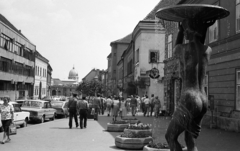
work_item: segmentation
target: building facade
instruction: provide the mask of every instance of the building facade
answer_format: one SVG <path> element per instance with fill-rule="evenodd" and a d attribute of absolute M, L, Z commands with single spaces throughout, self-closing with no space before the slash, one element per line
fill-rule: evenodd
<path fill-rule="evenodd" d="M 129 44 L 131 41 L 131 34 L 128 35 L 121 39 L 114 41 L 110 43 L 111 49 L 111 66 L 109 74 L 111 74 L 109 80 L 111 81 L 112 93 L 111 95 L 119 95 L 120 89 L 119 91 L 118 84 L 118 79 L 119 74 L 117 68 L 117 64 L 121 59 L 121 57 L 123 53 L 127 48 Z"/>
<path fill-rule="evenodd" d="M 34 99 L 41 99 L 47 96 L 47 90 L 48 86 L 47 85 L 47 81 L 48 63 L 49 61 L 44 57 L 37 51 L 36 50 L 35 57 L 35 74 L 34 91 Z"/>
<path fill-rule="evenodd" d="M 165 31 L 161 24 L 156 20 L 143 20 L 138 23 L 133 32 L 134 52 L 134 81 L 138 81 L 138 95 L 141 96 L 148 95 L 149 97 L 153 94 L 155 95 L 153 96 L 158 96 L 162 103 L 163 105 L 163 84 L 162 79 L 164 75 L 164 66 L 163 62 L 164 58 L 165 40 Z M 149 74 L 151 69 L 157 69 L 159 72 L 159 78 L 155 79 L 150 78 Z"/>
<path fill-rule="evenodd" d="M 230 15 L 223 19 L 216 21 L 215 24 L 209 27 L 206 37 L 205 44 L 209 45 L 212 49 L 211 58 L 208 65 L 208 70 L 205 77 L 204 83 L 206 92 L 208 96 L 214 96 L 214 124 L 218 127 L 227 130 L 240 131 L 240 98 L 240 88 L 239 83 L 240 71 L 239 73 L 240 65 L 240 61 L 239 57 L 240 45 L 239 41 L 240 37 L 240 19 L 239 15 L 240 9 L 240 1 L 238 0 L 227 1 L 223 0 L 182 0 L 177 4 L 188 4 L 192 3 L 201 4 L 208 4 L 221 6 L 225 8 L 230 11 Z M 177 34 L 177 24 L 173 22 L 165 22 L 166 32 L 166 45 L 169 47 L 166 47 L 165 60 L 165 91 L 169 97 L 166 97 L 166 102 L 168 102 L 170 112 L 173 112 L 176 105 L 173 105 L 175 101 L 176 96 L 181 90 L 181 79 L 179 75 L 179 66 L 178 61 L 173 58 L 172 52 L 176 38 Z M 205 116 L 203 123 L 209 125 L 210 125 L 211 121 L 211 115 L 210 109 Z M 174 72 L 175 69 L 178 72 Z"/>
<path fill-rule="evenodd" d="M 51 88 L 50 90 L 52 83 L 51 85 L 52 79 L 52 72 L 53 70 L 50 64 L 48 62 L 47 71 L 47 96 L 50 97 L 51 95 Z"/>
<path fill-rule="evenodd" d="M 33 96 L 34 72 L 34 66 L 35 58 L 34 54 L 37 47 L 32 43 L 15 27 L 3 16 L 0 13 L 0 97 L 9 96 L 12 101 L 19 99 L 24 99 L 29 96 Z"/>

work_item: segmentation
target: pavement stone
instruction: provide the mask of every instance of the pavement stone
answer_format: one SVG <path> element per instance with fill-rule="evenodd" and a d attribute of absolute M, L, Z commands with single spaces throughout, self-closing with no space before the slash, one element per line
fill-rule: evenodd
<path fill-rule="evenodd" d="M 107 124 L 113 119 L 105 115 L 100 115 L 98 121 L 88 120 L 88 124 L 86 129 L 75 128 L 73 123 L 73 128 L 71 129 L 68 128 L 68 119 L 60 119 L 53 121 L 46 122 L 42 124 L 37 124 L 23 128 L 19 128 L 17 135 L 11 136 L 12 140 L 4 145 L 0 144 L 0 150 L 3 151 L 80 151 L 78 150 L 87 151 L 110 151 L 123 150 L 115 147 L 115 137 L 122 132 L 106 132 Z M 218 129 L 211 129 L 207 127 L 203 127 L 199 137 L 196 142 L 198 147 L 199 151 L 240 151 L 239 139 L 240 141 L 240 133 L 226 131 Z M 160 139 L 165 140 L 164 135 L 168 125 L 170 118 L 166 117 L 161 117 L 160 120 L 161 133 Z M 144 123 L 148 123 L 153 124 L 153 117 L 144 117 L 141 115 L 136 115 L 137 118 Z M 184 142 L 184 138 L 182 134 L 179 141 Z M 2 133 L 0 133 L 0 137 L 2 138 Z"/>

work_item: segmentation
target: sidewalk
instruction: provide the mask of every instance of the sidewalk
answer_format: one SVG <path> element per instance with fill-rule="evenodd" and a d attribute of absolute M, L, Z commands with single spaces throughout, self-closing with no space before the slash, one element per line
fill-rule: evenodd
<path fill-rule="evenodd" d="M 73 127 L 73 129 L 68 129 L 68 119 L 61 119 L 40 124 L 33 125 L 25 128 L 20 128 L 17 135 L 12 136 L 12 141 L 3 145 L 0 143 L 0 150 L 3 151 L 15 151 L 13 150 L 22 151 L 80 151 L 78 150 L 87 151 L 111 151 L 122 150 L 115 147 L 115 137 L 122 133 L 116 132 L 106 132 L 107 123 L 111 121 L 113 117 L 103 116 L 99 116 L 98 121 L 88 120 L 87 129 L 81 129 Z M 197 146 L 199 151 L 240 151 L 240 133 L 229 132 L 217 129 L 210 129 L 204 126 L 197 141 Z M 169 118 L 161 117 L 159 126 L 161 133 L 160 137 L 164 142 L 165 140 L 164 136 L 169 122 Z M 144 123 L 152 123 L 154 118 L 150 117 L 136 116 L 138 119 Z M 184 142 L 183 135 L 181 135 L 180 140 Z M 2 133 L 0 133 L 0 137 L 2 137 Z"/>

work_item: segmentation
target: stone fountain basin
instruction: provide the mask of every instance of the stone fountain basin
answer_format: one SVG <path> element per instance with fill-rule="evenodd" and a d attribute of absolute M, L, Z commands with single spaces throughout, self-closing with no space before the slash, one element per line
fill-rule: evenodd
<path fill-rule="evenodd" d="M 143 151 L 170 151 L 170 149 L 160 149 L 148 147 L 148 145 L 145 145 L 143 149 Z M 187 151 L 187 147 L 185 147 L 181 150 L 186 151 Z"/>
<path fill-rule="evenodd" d="M 127 128 L 129 124 L 130 123 L 124 124 L 115 124 L 107 123 L 107 131 L 112 132 L 123 132 L 125 128 Z"/>
<path fill-rule="evenodd" d="M 118 148 L 127 149 L 143 149 L 144 146 L 148 144 L 149 144 L 150 141 L 152 141 L 152 137 L 138 138 L 128 138 L 124 137 L 116 136 L 115 140 L 115 144 Z"/>

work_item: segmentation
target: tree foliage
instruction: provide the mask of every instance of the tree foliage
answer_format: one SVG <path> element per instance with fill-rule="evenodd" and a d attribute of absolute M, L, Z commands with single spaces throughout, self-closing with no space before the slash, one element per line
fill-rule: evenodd
<path fill-rule="evenodd" d="M 104 86 L 101 82 L 94 80 L 90 80 L 92 81 L 84 81 L 77 87 L 77 91 L 80 91 L 83 95 L 90 96 L 94 96 L 96 94 L 100 93 L 100 94 L 104 93 L 105 89 L 104 91 Z"/>

